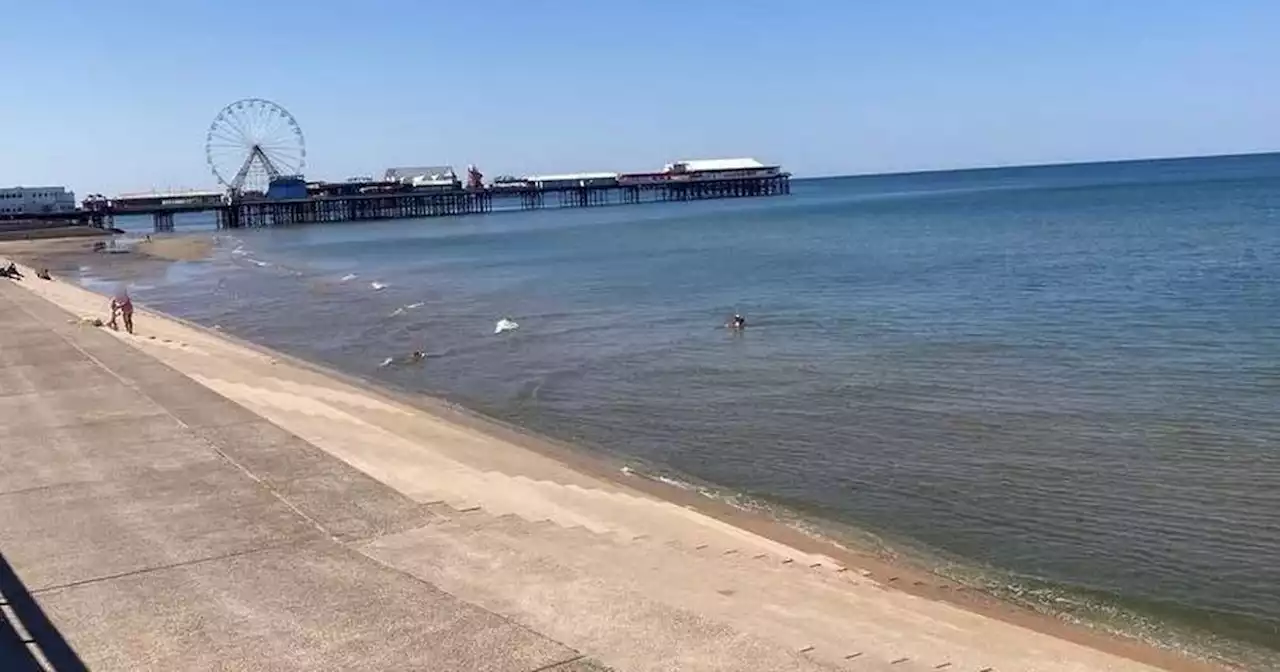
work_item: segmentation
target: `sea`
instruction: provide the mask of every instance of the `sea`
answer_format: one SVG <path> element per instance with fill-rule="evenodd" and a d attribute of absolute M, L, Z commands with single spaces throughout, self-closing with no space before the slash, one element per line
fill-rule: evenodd
<path fill-rule="evenodd" d="M 172 264 L 135 282 L 132 295 L 141 303 L 343 371 L 460 403 L 490 416 L 605 454 L 661 477 L 874 540 L 883 550 L 929 558 L 936 568 L 1037 608 L 1258 663 L 1280 652 L 1280 154 L 795 180 L 791 196 L 527 212 L 220 232 L 212 259 Z M 418 366 L 380 366 L 417 349 L 428 355 Z M 206 230 L 210 222 L 178 219 L 178 233 Z M 741 333 L 723 326 L 735 312 L 748 320 Z M 506 317 L 520 328 L 495 335 L 495 322 Z M 87 267 L 85 282 L 116 282 Z M 149 221 L 129 224 L 139 236 Z"/>

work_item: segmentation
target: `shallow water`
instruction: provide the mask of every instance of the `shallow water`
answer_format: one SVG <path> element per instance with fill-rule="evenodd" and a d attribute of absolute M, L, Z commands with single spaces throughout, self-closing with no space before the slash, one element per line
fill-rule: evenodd
<path fill-rule="evenodd" d="M 1280 647 L 1280 339 L 1280 155 L 799 181 L 788 198 L 498 214 L 460 219 L 365 223 L 240 232 L 222 239 L 213 261 L 172 265 L 168 275 L 132 292 L 139 301 L 266 344 L 406 387 L 449 397 L 532 429 L 1015 573 Z M 429 354 L 424 366 L 379 368 L 381 361 L 417 350 Z M 735 310 L 751 324 L 741 335 L 721 327 Z M 494 323 L 507 316 L 520 330 L 495 336 Z"/>

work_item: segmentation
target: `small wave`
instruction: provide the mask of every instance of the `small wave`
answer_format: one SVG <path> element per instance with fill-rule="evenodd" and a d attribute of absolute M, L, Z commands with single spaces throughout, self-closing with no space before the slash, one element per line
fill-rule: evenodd
<path fill-rule="evenodd" d="M 393 317 L 402 315 L 409 311 L 420 307 L 425 304 L 421 302 L 409 304 L 396 309 L 389 315 Z"/>
<path fill-rule="evenodd" d="M 370 283 L 371 288 L 376 291 L 384 289 L 388 286 L 384 283 L 375 281 Z"/>
<path fill-rule="evenodd" d="M 699 489 L 692 484 L 675 479 L 659 475 L 655 475 L 650 477 L 655 480 L 670 486 L 685 490 L 695 490 Z"/>
<path fill-rule="evenodd" d="M 394 358 L 390 357 L 386 357 L 379 365 L 380 368 L 385 368 L 389 366 L 394 363 Z"/>
<path fill-rule="evenodd" d="M 345 275 L 339 280 L 342 282 L 346 282 L 358 278 L 357 274 L 349 273 Z"/>

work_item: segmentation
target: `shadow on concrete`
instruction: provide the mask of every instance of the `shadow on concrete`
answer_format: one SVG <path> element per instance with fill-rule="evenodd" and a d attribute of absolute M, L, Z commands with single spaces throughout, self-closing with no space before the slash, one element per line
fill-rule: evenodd
<path fill-rule="evenodd" d="M 0 608 L 0 643 L 0 670 L 7 672 L 42 672 L 46 669 L 37 661 L 32 646 L 38 647 L 56 672 L 84 672 L 88 669 L 47 617 L 12 569 L 2 553 L 0 553 Z M 30 640 L 23 640 L 22 630 L 30 634 Z M 13 621 L 14 617 L 23 629 L 17 628 Z"/>

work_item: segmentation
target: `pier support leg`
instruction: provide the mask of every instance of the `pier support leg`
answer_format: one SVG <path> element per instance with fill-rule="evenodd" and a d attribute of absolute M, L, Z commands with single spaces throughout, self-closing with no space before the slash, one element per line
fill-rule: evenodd
<path fill-rule="evenodd" d="M 174 230 L 174 217 L 173 213 L 167 212 L 158 212 L 153 214 L 154 230 L 157 232 L 169 232 Z"/>

